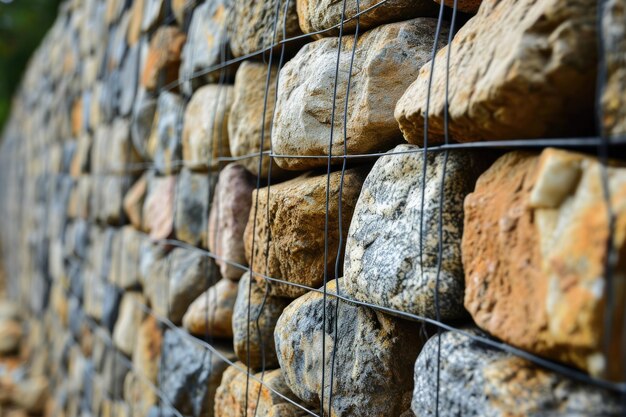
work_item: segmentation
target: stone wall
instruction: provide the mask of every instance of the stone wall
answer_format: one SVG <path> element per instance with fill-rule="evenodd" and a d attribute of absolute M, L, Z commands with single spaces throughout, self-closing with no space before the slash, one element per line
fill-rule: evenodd
<path fill-rule="evenodd" d="M 25 73 L 0 145 L 0 236 L 8 296 L 0 304 L 0 416 L 281 416 L 624 416 L 626 263 L 626 111 L 624 0 L 567 0 L 387 1 L 271 0 L 68 0 Z"/>

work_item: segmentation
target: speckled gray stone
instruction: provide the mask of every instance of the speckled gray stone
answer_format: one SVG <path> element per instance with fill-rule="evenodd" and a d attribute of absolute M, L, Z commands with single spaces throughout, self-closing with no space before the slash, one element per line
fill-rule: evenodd
<path fill-rule="evenodd" d="M 438 233 L 441 186 L 445 157 L 444 153 L 427 152 L 426 188 L 424 192 L 425 203 L 422 211 L 421 201 L 422 187 L 423 153 L 403 153 L 399 152 L 417 151 L 419 147 L 411 145 L 400 145 L 388 153 L 396 152 L 401 154 L 383 156 L 377 161 L 365 182 L 355 210 L 348 234 L 344 270 L 346 293 L 358 300 L 415 314 L 435 318 L 435 292 L 437 273 L 439 237 Z M 439 294 L 441 319 L 457 318 L 463 314 L 464 276 L 461 257 L 461 243 L 463 223 L 463 201 L 466 194 L 472 191 L 475 180 L 480 173 L 474 157 L 466 152 L 450 152 L 447 160 L 443 201 L 443 255 L 439 279 Z M 423 214 L 422 235 L 424 239 L 420 239 L 420 220 Z M 420 257 L 420 240 L 424 251 Z"/>
<path fill-rule="evenodd" d="M 320 406 L 322 391 L 322 366 L 325 370 L 324 393 L 324 411 L 332 416 L 371 417 L 381 417 L 398 416 L 408 410 L 412 388 L 412 366 L 422 346 L 419 336 L 419 325 L 381 313 L 366 307 L 340 302 L 336 311 L 334 297 L 328 296 L 326 303 L 326 321 L 323 320 L 324 301 L 322 293 L 310 292 L 291 303 L 284 311 L 277 323 L 275 331 L 275 341 L 279 362 L 286 382 L 293 392 L 308 405 L 315 407 Z M 332 405 L 329 407 L 331 365 L 333 354 L 335 354 Z M 327 292 L 336 292 L 336 280 L 327 283 Z M 323 332 L 325 332 L 325 356 L 323 361 L 322 354 Z M 335 339 L 334 326 L 336 318 L 338 331 Z M 340 278 L 340 289 L 344 287 Z"/>
<path fill-rule="evenodd" d="M 209 200 L 213 194 L 213 189 L 217 180 L 217 175 L 208 175 L 204 173 L 195 173 L 184 167 L 178 175 L 176 197 L 176 210 L 174 224 L 176 238 L 195 246 L 205 245 L 206 240 L 207 224 L 209 213 Z"/>
<path fill-rule="evenodd" d="M 153 155 L 154 164 L 157 171 L 164 174 L 169 174 L 177 171 L 180 167 L 172 163 L 181 160 L 182 156 L 182 124 L 184 113 L 184 103 L 181 97 L 175 94 L 166 91 L 161 93 L 158 99 L 156 112 L 151 134 L 148 143 L 148 152 Z"/>
<path fill-rule="evenodd" d="M 446 332 L 441 335 L 439 417 L 497 417 L 520 416 L 551 417 L 579 417 L 622 416 L 626 410 L 620 408 L 619 399 L 603 389 L 575 382 L 557 374 L 538 367 L 525 360 L 470 340 L 467 336 L 454 332 Z M 435 416 L 436 404 L 437 335 L 426 343 L 415 364 L 415 383 L 412 404 L 414 414 L 421 417 Z M 477 329 L 465 329 L 472 334 L 481 334 Z"/>

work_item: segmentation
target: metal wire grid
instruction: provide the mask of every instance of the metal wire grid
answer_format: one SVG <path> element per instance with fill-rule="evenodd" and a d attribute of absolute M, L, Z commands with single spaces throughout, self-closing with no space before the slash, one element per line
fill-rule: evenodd
<path fill-rule="evenodd" d="M 220 64 L 194 73 L 192 79 L 215 71 L 220 71 L 219 87 L 225 85 L 224 75 L 227 68 L 254 57 L 262 56 L 268 67 L 259 153 L 239 157 L 224 157 L 220 151 L 216 160 L 218 163 L 232 162 L 251 158 L 259 158 L 259 173 L 264 157 L 270 157 L 270 168 L 267 177 L 268 188 L 271 186 L 271 169 L 274 158 L 327 158 L 326 219 L 325 220 L 324 236 L 325 236 L 325 262 L 328 258 L 328 237 L 330 232 L 328 224 L 330 190 L 329 192 L 329 177 L 333 161 L 342 159 L 341 173 L 342 173 L 338 203 L 341 210 L 343 179 L 348 159 L 374 158 L 382 155 L 393 155 L 402 153 L 421 153 L 424 156 L 423 172 L 422 172 L 422 213 L 424 203 L 425 174 L 426 174 L 426 156 L 428 152 L 445 152 L 443 171 L 444 173 L 440 184 L 439 225 L 438 225 L 438 264 L 437 283 L 434 295 L 437 310 L 436 320 L 365 302 L 354 300 L 341 293 L 339 286 L 336 292 L 329 292 L 325 286 L 330 279 L 326 270 L 324 275 L 324 286 L 321 289 L 291 282 L 287 280 L 270 277 L 253 270 L 252 268 L 218 257 L 216 254 L 173 239 L 162 239 L 155 242 L 166 247 L 178 247 L 199 252 L 208 258 L 215 259 L 250 273 L 251 277 L 265 280 L 267 284 L 265 297 L 268 297 L 269 287 L 273 282 L 293 286 L 324 294 L 324 321 L 326 316 L 326 300 L 328 296 L 335 297 L 335 313 L 338 313 L 339 301 L 368 307 L 390 314 L 436 326 L 438 333 L 442 330 L 457 332 L 473 340 L 499 350 L 507 352 L 580 382 L 584 382 L 608 389 L 622 395 L 626 395 L 626 382 L 615 382 L 594 378 L 578 370 L 575 370 L 489 338 L 475 335 L 440 321 L 438 289 L 439 288 L 439 272 L 441 268 L 442 242 L 442 215 L 444 196 L 445 171 L 448 151 L 471 148 L 521 148 L 522 147 L 558 146 L 563 148 L 598 147 L 598 155 L 606 168 L 611 148 L 626 143 L 625 138 L 609 138 L 603 134 L 600 128 L 600 136 L 591 138 L 561 138 L 561 139 L 505 140 L 506 141 L 470 142 L 460 144 L 449 143 L 447 104 L 444 112 L 444 145 L 428 146 L 428 117 L 425 118 L 424 145 L 422 148 L 404 152 L 370 153 L 370 154 L 348 155 L 346 141 L 344 140 L 344 155 L 332 155 L 338 77 L 344 23 L 356 19 L 355 46 L 360 29 L 358 17 L 386 3 L 388 0 L 383 0 L 367 9 L 358 10 L 359 2 L 357 1 L 357 15 L 345 20 L 346 0 L 343 0 L 341 23 L 324 31 L 315 32 L 318 34 L 339 29 L 339 41 L 336 61 L 331 130 L 329 140 L 330 155 L 307 156 L 304 155 L 282 155 L 273 153 L 270 130 L 270 151 L 265 151 L 265 118 L 268 110 L 268 93 L 270 88 L 271 72 L 277 47 L 280 47 L 279 69 L 284 62 L 285 44 L 302 39 L 309 35 L 302 35 L 288 39 L 284 33 L 285 23 L 283 20 L 283 40 L 276 41 L 279 7 L 283 2 L 277 0 L 273 27 L 273 42 L 260 51 L 242 57 L 227 60 L 227 54 L 223 48 Z M 261 378 L 257 378 L 249 369 L 241 369 L 211 345 L 211 338 L 206 335 L 208 342 L 196 338 L 177 327 L 165 317 L 158 316 L 147 305 L 138 304 L 137 307 L 152 316 L 169 329 L 202 346 L 209 354 L 216 354 L 227 363 L 246 373 L 246 413 L 247 415 L 250 379 L 260 383 L 256 405 L 263 386 L 310 415 L 319 415 L 314 410 L 309 410 L 263 383 L 263 375 L 266 373 L 264 363 L 261 370 Z M 5 151 L 1 154 L 5 161 L 10 158 L 13 162 L 23 160 L 28 154 L 23 143 L 11 143 L 10 139 L 1 145 Z M 612 311 L 612 301 L 616 295 L 613 292 L 612 272 L 616 256 L 608 256 L 605 275 L 607 280 L 607 311 Z M 443 3 L 440 8 L 432 55 L 428 100 L 426 104 L 426 115 L 428 115 L 429 100 L 436 55 L 436 48 L 443 19 Z M 10 164 L 15 174 L 12 178 L 3 175 L 2 189 L 4 195 L 11 182 L 20 177 L 22 184 L 35 181 L 23 175 L 24 170 L 15 163 Z M 125 174 L 136 173 L 154 168 L 154 163 L 128 164 L 121 167 Z M 350 93 L 350 78 L 354 61 L 354 48 L 350 58 L 350 70 L 348 75 L 348 88 L 346 92 L 343 122 L 343 133 L 346 138 L 348 94 Z M 604 55 L 600 55 L 598 86 L 597 90 L 599 95 L 606 83 Z M 604 194 L 609 212 L 610 225 L 614 227 L 614 216 L 611 209 L 605 170 L 603 176 Z M 335 350 L 333 349 L 331 358 L 330 391 L 327 404 L 332 404 L 334 369 L 335 370 Z M 172 407 L 167 397 L 158 387 L 155 387 L 161 410 L 164 406 L 171 410 Z M 454 1 L 448 45 L 451 45 L 457 15 L 457 0 Z M 448 101 L 448 74 L 452 48 L 449 46 L 446 57 L 446 105 Z M 252 226 L 256 226 L 256 220 L 258 216 L 258 191 L 262 183 L 260 175 L 257 177 L 257 196 L 253 206 L 255 221 Z M 437 373 L 435 407 L 437 416 L 439 410 L 439 373 Z M 180 85 L 180 80 L 170 83 L 160 89 L 161 92 L 173 90 Z M 15 207 L 7 204 L 12 211 L 12 218 L 23 218 L 25 215 L 23 211 L 16 210 Z M 320 416 L 324 415 L 325 404 L 324 389 L 321 394 Z M 248 301 L 248 330 L 247 343 L 250 343 L 250 299 Z M 172 161 L 171 170 L 186 164 L 184 160 Z M 334 342 L 336 344 L 338 314 L 334 315 Z M 600 52 L 603 50 L 601 24 L 598 24 Z M 340 257 L 337 256 L 334 274 L 338 279 Z M 603 1 L 598 2 L 598 15 L 600 20 L 604 6 Z M 441 343 L 439 339 L 437 372 L 440 368 Z M 207 310 L 205 320 L 207 330 L 212 320 Z M 325 343 L 322 344 L 322 363 L 326 363 Z M 105 176 L 120 173 L 114 169 L 111 173 L 98 173 L 95 176 Z M 339 238 L 342 239 L 341 213 L 339 216 Z M 322 386 L 325 386 L 325 366 L 322 367 Z M 87 320 L 92 328 L 100 325 L 91 319 Z M 217 103 L 213 113 L 213 120 L 216 118 L 219 105 Z M 176 192 L 173 206 L 176 211 L 178 195 Z M 601 115 L 599 96 L 597 98 L 599 119 Z M 210 149 L 213 151 L 214 137 L 211 135 Z M 27 197 L 22 186 L 22 201 L 25 201 Z M 50 169 L 47 161 L 47 154 L 43 156 L 46 157 L 46 174 Z M 607 242 L 609 250 L 614 251 L 613 245 Z M 209 170 L 209 184 L 214 173 Z M 289 8 L 289 0 L 286 0 L 285 11 Z M 211 189 L 207 198 L 210 205 L 211 199 Z M 420 229 L 423 230 L 423 219 L 420 219 Z M 97 227 L 96 222 L 88 221 L 93 227 Z M 209 156 L 209 166 L 211 166 L 212 151 Z M 12 149 L 12 155 L 6 151 L 7 147 Z M 12 225 L 23 224 L 23 221 L 12 223 Z M 4 248 L 5 254 L 13 251 Z M 168 277 L 170 273 L 171 265 L 168 264 Z M 48 227 L 41 227 L 43 234 Z M 47 225 L 47 210 L 44 225 Z M 604 314 L 610 320 L 611 314 Z M 178 114 L 182 124 L 182 114 Z M 171 16 L 165 20 L 173 21 Z M 174 409 L 175 415 L 181 414 Z M 168 359 L 163 356 L 162 362 Z M 278 86 L 278 76 L 275 85 Z M 264 243 L 269 246 L 269 240 Z M 31 270 L 37 269 L 31 265 Z M 607 332 L 607 338 L 612 336 Z M 70 296 L 77 296 L 70 292 Z M 49 208 L 50 202 L 45 205 Z M 42 265 L 40 259 L 38 265 Z M 267 198 L 270 194 L 268 189 Z M 132 368 L 132 363 L 128 364 Z"/>

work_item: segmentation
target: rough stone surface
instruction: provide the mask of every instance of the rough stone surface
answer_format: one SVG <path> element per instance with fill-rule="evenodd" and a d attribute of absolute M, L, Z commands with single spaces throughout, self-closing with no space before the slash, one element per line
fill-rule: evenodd
<path fill-rule="evenodd" d="M 119 314 L 113 332 L 113 343 L 121 352 L 130 357 L 134 352 L 138 330 L 145 314 L 141 307 L 145 303 L 143 295 L 139 292 L 125 292 L 122 298 L 120 305 Z"/>
<path fill-rule="evenodd" d="M 153 35 L 151 39 L 146 61 L 142 72 L 141 85 L 152 92 L 160 86 L 165 86 L 177 80 L 181 59 L 180 55 L 187 36 L 176 27 L 172 26 L 161 26 Z"/>
<path fill-rule="evenodd" d="M 163 333 L 156 318 L 147 315 L 139 326 L 132 356 L 133 365 L 136 371 L 142 375 L 151 382 L 157 383 L 158 368 L 161 354 L 161 349 Z"/>
<path fill-rule="evenodd" d="M 436 16 L 439 7 L 429 0 L 389 0 L 383 4 L 359 16 L 360 32 L 383 24 L 418 17 Z M 330 0 L 296 0 L 300 27 L 304 33 L 310 33 L 331 28 L 341 23 L 343 3 Z M 357 10 L 363 11 L 381 2 L 377 0 L 346 0 L 344 21 L 352 18 L 357 14 Z M 344 33 L 354 32 L 356 27 L 356 18 L 344 23 Z M 337 36 L 339 29 L 335 29 L 324 33 L 320 36 Z"/>
<path fill-rule="evenodd" d="M 183 327 L 193 334 L 204 337 L 232 338 L 233 334 L 233 328 L 232 323 L 234 306 L 237 295 L 237 284 L 227 279 L 223 278 L 198 297 L 191 303 L 182 319 Z"/>
<path fill-rule="evenodd" d="M 250 281 L 250 273 L 246 272 L 239 282 L 239 289 L 234 307 L 233 322 L 233 343 L 235 353 L 241 362 L 256 370 L 278 368 L 278 362 L 274 340 L 274 330 L 278 319 L 285 308 L 291 301 L 286 298 L 278 297 L 267 294 L 265 290 L 259 287 L 255 280 Z M 248 321 L 248 306 L 250 306 L 250 321 Z M 250 335 L 248 342 L 248 330 Z"/>
<path fill-rule="evenodd" d="M 146 160 L 152 160 L 154 153 L 154 147 L 148 142 L 152 132 L 157 106 L 157 97 L 155 97 L 155 93 L 149 92 L 143 88 L 139 87 L 132 112 L 131 125 L 131 137 L 135 150 Z"/>
<path fill-rule="evenodd" d="M 473 189 L 476 178 L 481 173 L 475 155 L 462 151 L 452 151 L 447 156 L 443 153 L 427 153 L 425 182 L 423 176 L 424 155 L 415 145 L 400 145 L 377 161 L 367 178 L 357 202 L 347 238 L 344 271 L 345 292 L 354 299 L 427 317 L 436 318 L 435 294 L 439 278 L 439 306 L 442 319 L 453 319 L 463 316 L 464 275 L 461 254 L 461 244 L 463 221 L 463 199 Z M 439 224 L 442 220 L 442 257 L 439 261 Z M 422 206 L 422 187 L 425 201 Z M 440 207 L 444 216 L 440 220 Z"/>
<path fill-rule="evenodd" d="M 170 92 L 164 91 L 159 96 L 151 133 L 148 139 L 148 152 L 152 155 L 155 167 L 158 172 L 164 174 L 169 174 L 178 171 L 179 166 L 173 163 L 181 160 L 181 142 L 182 124 L 184 112 L 184 103 L 181 97 Z"/>
<path fill-rule="evenodd" d="M 194 170 L 204 171 L 208 169 L 217 169 L 221 165 L 217 157 L 227 157 L 231 156 L 229 144 L 228 125 L 230 111 L 233 99 L 233 87 L 226 85 L 207 85 L 200 88 L 194 93 L 185 110 L 184 123 L 182 138 L 182 153 L 186 166 Z"/>
<path fill-rule="evenodd" d="M 322 367 L 325 375 L 323 410 L 330 415 L 369 416 L 396 416 L 409 409 L 410 396 L 413 386 L 412 366 L 422 346 L 418 336 L 418 325 L 403 321 L 365 307 L 340 302 L 336 309 L 337 298 L 328 295 L 326 303 L 326 321 L 323 320 L 324 302 L 323 294 L 311 291 L 293 302 L 286 308 L 278 321 L 275 331 L 275 341 L 279 361 L 286 383 L 299 398 L 311 406 L 319 407 L 322 395 Z M 330 388 L 329 381 L 333 354 L 335 356 L 333 382 L 332 404 L 329 404 Z M 327 283 L 327 292 L 337 292 L 337 280 Z M 322 359 L 322 345 L 325 341 L 325 357 Z M 337 318 L 337 334 L 334 324 Z"/>
<path fill-rule="evenodd" d="M 215 417 L 242 417 L 249 416 L 284 417 L 297 417 L 310 415 L 289 402 L 275 392 L 277 392 L 297 403 L 301 402 L 291 391 L 285 382 L 280 369 L 254 375 L 259 380 L 263 380 L 263 386 L 255 379 L 246 377 L 246 366 L 239 362 L 233 366 L 229 366 L 223 374 L 221 383 L 216 392 L 215 407 Z M 246 384 L 248 389 L 248 397 L 246 400 Z"/>
<path fill-rule="evenodd" d="M 459 30 L 450 46 L 452 50 L 448 78 L 446 72 L 448 48 L 441 49 L 436 56 L 428 115 L 429 145 L 443 142 L 446 79 L 449 79 L 449 138 L 461 142 L 485 140 L 579 136 L 590 131 L 594 120 L 593 111 L 596 64 L 596 2 L 589 0 L 582 1 L 484 0 L 477 15 Z M 422 67 L 418 78 L 407 90 L 396 105 L 395 116 L 407 141 L 422 146 L 424 136 L 424 118 L 431 68 L 430 62 Z"/>
<path fill-rule="evenodd" d="M 447 6 L 451 8 L 455 7 L 455 1 L 457 2 L 456 6 L 458 11 L 466 13 L 476 13 L 478 10 L 483 0 L 443 0 L 443 3 Z M 441 5 L 442 0 L 433 0 Z"/>
<path fill-rule="evenodd" d="M 20 322 L 10 319 L 2 319 L 0 322 L 0 355 L 6 355 L 16 353 L 19 347 L 22 334 L 22 327 Z"/>
<path fill-rule="evenodd" d="M 228 262 L 247 265 L 245 254 L 243 238 L 252 203 L 252 193 L 256 186 L 256 180 L 242 165 L 230 164 L 220 172 L 213 199 L 208 227 L 208 249 L 218 257 L 215 262 L 219 266 L 222 277 L 237 281 L 245 271 L 241 268 Z"/>
<path fill-rule="evenodd" d="M 394 116 L 394 109 L 397 101 L 417 75 L 421 66 L 431 57 L 432 47 L 437 21 L 429 18 L 421 18 L 382 26 L 360 35 L 354 50 L 354 36 L 346 36 L 342 39 L 340 68 L 335 105 L 334 124 L 332 116 L 338 42 L 338 38 L 323 39 L 306 45 L 280 71 L 279 90 L 272 132 L 273 148 L 275 153 L 284 155 L 323 156 L 332 151 L 332 155 L 344 155 L 344 141 L 348 154 L 359 154 L 385 151 L 402 142 L 402 136 Z M 275 160 L 282 169 L 303 170 L 315 167 L 326 167 L 328 158 L 281 158 Z M 347 142 L 344 138 L 343 121 L 351 57 L 353 49 L 355 54 L 348 98 Z M 443 28 L 439 47 L 443 46 L 447 37 L 447 29 Z M 333 127 L 333 145 L 329 148 L 331 127 Z M 342 159 L 334 159 L 335 164 L 341 163 Z"/>
<path fill-rule="evenodd" d="M 602 22 L 605 60 L 607 67 L 607 76 L 602 98 L 603 125 L 605 134 L 615 137 L 626 137 L 626 60 L 624 56 L 626 49 L 626 24 L 624 20 L 626 6 L 622 0 L 609 0 L 604 3 L 604 10 Z"/>
<path fill-rule="evenodd" d="M 176 238 L 195 246 L 206 245 L 206 239 L 207 225 L 209 214 L 209 200 L 213 193 L 213 187 L 216 181 L 216 175 L 209 176 L 203 173 L 194 173 L 184 167 L 181 171 L 178 177 L 176 195 L 176 205 L 177 203 L 174 226 Z"/>
<path fill-rule="evenodd" d="M 607 206 L 603 193 L 601 164 L 597 160 L 580 154 L 547 148 L 539 156 L 520 152 L 512 152 L 503 156 L 478 179 L 475 191 L 467 196 L 464 207 L 465 219 L 462 247 L 466 286 L 465 305 L 478 326 L 506 342 L 535 353 L 580 367 L 594 375 L 617 379 L 623 375 L 625 364 L 617 353 L 623 350 L 622 339 L 624 298 L 621 291 L 613 298 L 612 329 L 605 329 L 606 292 L 611 293 L 605 272 L 609 233 Z M 607 171 L 611 207 L 615 222 L 613 245 L 617 259 L 612 271 L 613 288 L 621 288 L 626 278 L 626 168 L 610 167 Z M 611 332 L 609 356 L 604 355 L 605 332 Z"/>
<path fill-rule="evenodd" d="M 142 211 L 143 231 L 149 234 L 152 239 L 164 239 L 170 236 L 173 232 L 174 214 L 174 196 L 175 192 L 176 178 L 172 176 L 160 177 L 155 176 L 148 179 L 147 192 Z"/>
<path fill-rule="evenodd" d="M 465 416 L 471 417 L 548 416 L 560 417 L 571 416 L 623 416 L 624 410 L 620 408 L 619 399 L 599 388 L 578 383 L 536 366 L 525 360 L 507 353 L 489 348 L 459 333 L 446 332 L 441 335 L 441 350 L 439 368 L 437 373 L 438 342 L 436 335 L 426 343 L 415 364 L 415 384 L 412 405 L 412 409 L 416 416 L 435 416 L 436 402 L 436 385 L 433 381 L 440 378 L 438 415 L 442 417 Z M 481 333 L 471 329 L 463 329 L 473 335 Z"/>
<path fill-rule="evenodd" d="M 147 191 L 148 181 L 148 174 L 146 173 L 139 178 L 129 189 L 124 197 L 123 203 L 124 213 L 133 227 L 140 230 L 142 229 L 142 211 Z"/>
<path fill-rule="evenodd" d="M 258 210 L 251 209 L 244 236 L 246 257 L 254 272 L 315 288 L 323 283 L 325 270 L 331 278 L 334 273 L 340 238 L 337 233 L 339 221 L 338 206 L 341 172 L 337 171 L 330 174 L 328 210 L 328 257 L 324 265 L 324 253 L 325 243 L 324 228 L 326 216 L 326 194 L 327 176 L 308 173 L 289 181 L 254 191 L 252 197 L 253 202 L 258 198 Z M 362 168 L 354 168 L 345 171 L 342 198 L 343 243 L 346 236 L 354 208 L 367 172 Z M 307 293 L 305 289 L 282 283 L 272 283 L 270 292 L 274 295 L 294 298 Z M 255 277 L 260 284 L 266 285 L 264 278 Z"/>

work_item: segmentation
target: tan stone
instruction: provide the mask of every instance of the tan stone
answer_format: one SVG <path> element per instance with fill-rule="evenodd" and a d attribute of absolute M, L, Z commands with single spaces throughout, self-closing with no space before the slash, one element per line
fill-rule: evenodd
<path fill-rule="evenodd" d="M 142 213 L 143 231 L 149 234 L 153 240 L 164 239 L 170 236 L 173 232 L 174 212 L 174 199 L 175 193 L 176 177 L 171 176 L 165 177 L 152 177 L 148 183 L 148 190 L 145 199 Z"/>
<path fill-rule="evenodd" d="M 456 6 L 458 11 L 466 13 L 476 13 L 478 10 L 483 0 L 443 0 L 443 4 L 453 9 L 456 1 Z M 433 0 L 441 5 L 442 0 Z"/>
<path fill-rule="evenodd" d="M 20 342 L 22 335 L 22 326 L 18 321 L 7 319 L 2 319 L 0 322 L 0 355 L 6 355 L 16 353 L 19 348 Z"/>
<path fill-rule="evenodd" d="M 428 86 L 431 76 L 431 61 L 422 66 L 418 78 L 407 90 L 396 105 L 395 116 L 407 141 L 422 146 L 424 139 L 424 117 L 428 92 L 431 91 L 428 115 L 428 145 L 444 142 L 444 110 L 446 106 L 446 79 L 449 79 L 449 138 L 459 142 L 529 138 L 578 136 L 590 131 L 594 120 L 594 97 L 596 58 L 595 2 L 591 0 L 578 1 L 558 0 L 484 0 L 478 13 L 459 30 L 449 48 L 452 48 L 448 78 L 446 69 L 448 48 L 441 49 L 436 57 L 431 90 Z"/>
<path fill-rule="evenodd" d="M 143 375 L 146 380 L 152 383 L 157 383 L 158 368 L 161 354 L 161 348 L 163 332 L 159 326 L 159 322 L 151 315 L 147 315 L 139 327 L 137 337 L 132 356 L 132 360 L 135 371 Z"/>
<path fill-rule="evenodd" d="M 125 292 L 120 304 L 118 316 L 113 333 L 113 343 L 121 352 L 128 356 L 131 356 L 135 348 L 137 333 L 139 327 L 144 317 L 145 313 L 141 307 L 141 305 L 145 304 L 145 300 L 141 293 L 137 292 Z"/>
<path fill-rule="evenodd" d="M 609 234 L 607 211 L 601 180 L 602 166 L 594 159 L 580 154 L 546 148 L 540 156 L 514 151 L 503 156 L 478 179 L 475 191 L 467 196 L 464 204 L 465 216 L 462 251 L 466 285 L 465 306 L 480 327 L 506 342 L 537 354 L 577 366 L 597 376 L 620 378 L 626 366 L 616 353 L 621 351 L 623 320 L 626 248 L 626 169 L 612 167 L 607 170 L 611 206 L 615 219 L 613 245 L 617 257 L 612 272 L 612 288 L 608 288 L 605 264 Z M 604 328 L 607 291 L 614 296 L 614 311 L 610 314 L 613 326 L 610 330 Z M 603 351 L 604 337 L 607 331 L 612 334 L 609 356 Z"/>
<path fill-rule="evenodd" d="M 178 79 L 178 71 L 181 61 L 181 52 L 187 36 L 176 27 L 172 26 L 161 26 L 154 34 L 151 40 L 140 84 L 150 91 L 154 91 L 160 86 L 166 85 Z"/>
<path fill-rule="evenodd" d="M 143 18 L 144 6 L 145 0 L 134 0 L 131 7 L 131 16 L 127 34 L 127 41 L 130 46 L 135 45 L 138 41 L 141 34 L 141 26 Z"/>
<path fill-rule="evenodd" d="M 233 337 L 233 329 L 232 324 L 233 310 L 237 294 L 238 285 L 230 280 L 223 278 L 194 300 L 190 305 L 182 319 L 183 327 L 188 330 L 191 334 L 202 336 L 229 338 Z"/>
<path fill-rule="evenodd" d="M 123 199 L 123 207 L 126 215 L 132 226 L 139 230 L 142 230 L 142 220 L 143 222 L 142 211 L 147 192 L 148 180 L 148 174 L 144 174 L 130 187 Z"/>
<path fill-rule="evenodd" d="M 602 98 L 603 125 L 605 134 L 609 136 L 618 137 L 626 137 L 626 24 L 624 20 L 624 11 L 625 5 L 623 0 L 609 0 L 604 3 L 604 10 L 602 22 L 605 60 L 607 73 Z"/>
<path fill-rule="evenodd" d="M 324 251 L 325 245 L 324 230 L 326 214 L 326 194 L 327 176 L 308 173 L 286 182 L 255 190 L 252 196 L 253 205 L 244 235 L 246 256 L 253 272 L 315 288 L 323 284 L 324 272 L 327 271 L 329 279 L 333 279 L 339 242 L 338 229 L 338 205 L 341 171 L 330 173 L 330 180 L 328 208 L 328 257 L 324 266 Z M 343 185 L 342 204 L 343 240 L 344 244 L 350 222 L 362 185 L 367 173 L 364 168 L 354 168 L 346 171 Z M 296 298 L 308 291 L 288 284 L 271 282 L 271 291 L 273 295 Z M 264 278 L 255 276 L 259 284 L 266 285 Z M 258 196 L 258 211 L 254 208 Z"/>

